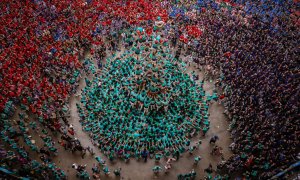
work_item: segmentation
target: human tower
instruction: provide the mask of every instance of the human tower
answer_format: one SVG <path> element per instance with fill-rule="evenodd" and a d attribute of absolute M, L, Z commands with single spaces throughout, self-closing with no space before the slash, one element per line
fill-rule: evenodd
<path fill-rule="evenodd" d="M 158 152 L 167 157 L 175 153 L 183 153 L 190 146 L 190 142 L 189 138 L 196 134 L 201 130 L 206 131 L 209 127 L 207 98 L 203 89 L 203 84 L 197 84 L 186 71 L 186 64 L 182 59 L 173 57 L 168 41 L 163 35 L 160 30 L 161 27 L 155 26 L 154 31 L 152 35 L 146 35 L 145 30 L 140 27 L 126 31 L 126 36 L 124 40 L 129 44 L 125 50 L 118 55 L 114 54 L 109 58 L 100 75 L 95 76 L 91 82 L 87 80 L 87 85 L 82 91 L 81 105 L 78 104 L 79 112 L 83 129 L 89 133 L 92 139 L 104 153 L 112 159 L 116 157 L 121 157 L 127 159 L 132 156 L 139 158 L 143 151 Z"/>

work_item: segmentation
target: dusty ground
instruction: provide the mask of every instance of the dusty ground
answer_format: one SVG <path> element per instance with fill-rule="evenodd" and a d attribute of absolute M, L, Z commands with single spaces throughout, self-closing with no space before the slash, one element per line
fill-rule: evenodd
<path fill-rule="evenodd" d="M 202 179 L 204 176 L 204 169 L 208 167 L 209 163 L 212 163 L 214 169 L 216 169 L 216 164 L 221 161 L 220 157 L 210 155 L 213 145 L 209 145 L 209 139 L 214 135 L 218 135 L 220 139 L 216 144 L 222 147 L 225 159 L 227 159 L 231 154 L 228 147 L 231 142 L 229 134 L 227 130 L 228 126 L 228 122 L 223 114 L 224 107 L 215 102 L 210 104 L 209 111 L 210 114 L 209 119 L 211 123 L 210 128 L 205 138 L 198 136 L 192 139 L 193 143 L 202 138 L 202 144 L 199 149 L 196 150 L 193 155 L 185 152 L 179 160 L 179 161 L 173 163 L 173 167 L 168 174 L 160 173 L 156 178 L 153 173 L 152 169 L 154 165 L 158 165 L 163 168 L 166 164 L 164 158 L 159 164 L 155 164 L 154 160 L 149 160 L 146 164 L 142 160 L 138 161 L 132 158 L 128 163 L 118 160 L 112 164 L 105 157 L 97 148 L 93 146 L 88 135 L 82 131 L 82 128 L 79 122 L 79 118 L 76 107 L 76 103 L 80 101 L 80 96 L 78 97 L 72 96 L 69 101 L 70 111 L 71 116 L 69 119 L 70 123 L 73 124 L 76 132 L 75 136 L 79 139 L 84 147 L 88 146 L 93 147 L 94 151 L 96 154 L 93 156 L 88 153 L 83 160 L 78 152 L 73 154 L 69 151 L 65 151 L 61 146 L 57 144 L 59 151 L 59 156 L 53 157 L 53 161 L 68 174 L 68 179 L 76 179 L 76 171 L 71 167 L 73 163 L 82 164 L 86 164 L 88 172 L 91 174 L 91 168 L 96 161 L 94 156 L 98 156 L 107 160 L 107 164 L 111 172 L 110 176 L 105 176 L 102 171 L 101 179 L 117 179 L 112 171 L 118 167 L 122 168 L 121 179 L 132 180 L 161 179 L 172 180 L 176 179 L 178 174 L 183 173 L 187 173 L 193 169 L 197 172 L 197 179 Z M 210 94 L 214 88 L 214 83 L 205 81 L 204 89 Z M 203 78 L 203 72 L 200 72 L 191 65 L 188 68 L 188 73 L 195 70 L 199 75 L 201 81 Z M 203 157 L 197 166 L 193 165 L 194 157 L 199 155 Z M 38 145 L 42 144 L 37 132 L 33 132 L 33 137 L 36 141 Z M 80 81 L 80 85 L 78 91 L 79 92 L 85 85 L 84 79 L 85 75 L 84 74 Z M 57 142 L 59 138 L 57 135 L 53 135 Z M 17 119 L 17 115 L 12 118 Z M 36 154 L 32 154 L 32 156 L 36 156 Z M 92 75 L 88 78 L 91 79 Z M 183 55 L 182 58 L 186 58 Z"/>

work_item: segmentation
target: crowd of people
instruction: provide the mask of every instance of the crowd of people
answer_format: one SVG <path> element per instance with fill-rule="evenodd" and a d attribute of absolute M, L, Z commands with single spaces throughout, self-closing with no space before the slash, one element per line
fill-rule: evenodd
<path fill-rule="evenodd" d="M 82 124 L 85 130 L 91 133 L 91 138 L 109 158 L 121 157 L 128 160 L 132 153 L 147 160 L 148 155 L 154 155 L 159 149 L 165 155 L 173 150 L 173 156 L 177 156 L 191 146 L 188 139 L 200 130 L 205 135 L 209 128 L 207 104 L 211 99 L 216 99 L 216 94 L 205 97 L 203 89 L 194 84 L 195 75 L 192 80 L 181 72 L 185 69 L 181 63 L 191 64 L 192 60 L 206 75 L 205 79 L 217 79 L 216 85 L 219 89 L 219 102 L 224 104 L 231 123 L 229 129 L 234 140 L 230 147 L 234 154 L 228 161 L 218 165 L 218 170 L 227 173 L 239 171 L 245 176 L 268 178 L 279 172 L 296 160 L 299 144 L 298 136 L 299 126 L 299 66 L 297 59 L 299 16 L 299 0 L 261 0 L 255 1 L 237 0 L 159 1 L 125 1 L 119 0 L 109 1 L 81 0 L 72 2 L 55 0 L 14 1 L 4 0 L 0 6 L 0 80 L 1 144 L 8 145 L 1 147 L 1 166 L 13 170 L 13 174 L 24 176 L 64 179 L 67 175 L 51 161 L 51 157 L 57 154 L 57 148 L 50 134 L 58 133 L 62 136 L 60 143 L 66 150 L 82 152 L 83 158 L 86 150 L 74 136 L 74 130 L 67 120 L 68 100 L 76 91 L 82 72 L 98 75 L 91 83 L 87 78 L 82 100 L 86 109 L 79 109 Z M 82 62 L 87 51 L 97 60 L 97 66 L 100 68 L 108 50 L 112 53 L 101 75 L 96 72 L 96 68 L 88 59 Z M 37 147 L 28 129 L 37 130 L 43 142 L 43 148 Z M 153 114 L 152 109 L 171 115 L 165 123 L 158 114 Z M 18 108 L 22 111 L 17 122 L 11 122 L 10 118 Z M 190 60 L 183 63 L 179 57 L 183 50 Z M 115 52 L 120 50 L 119 43 L 128 50 L 117 57 Z M 29 157 L 30 152 L 38 154 L 40 162 Z M 113 131 L 118 132 L 123 141 L 111 136 Z M 170 58 L 171 48 L 177 49 L 174 59 Z M 214 147 L 213 155 L 220 153 L 220 147 Z M 25 146 L 19 145 L 20 137 L 24 140 Z M 30 121 L 27 116 L 35 118 L 38 122 Z M 167 103 L 172 97 L 176 102 Z M 101 124 L 95 124 L 96 118 Z M 196 104 L 199 99 L 201 107 Z M 125 126 L 128 130 L 122 131 Z M 143 142 L 150 140 L 148 144 Z"/>
<path fill-rule="evenodd" d="M 216 84 L 220 89 L 221 94 L 220 97 L 226 108 L 225 112 L 231 121 L 229 129 L 233 139 L 233 143 L 230 148 L 233 150 L 234 154 L 227 162 L 219 166 L 220 169 L 224 168 L 229 173 L 241 170 L 245 176 L 255 178 L 258 176 L 261 178 L 269 178 L 286 168 L 293 162 L 297 161 L 297 156 L 299 144 L 297 132 L 299 128 L 299 62 L 297 62 L 297 39 L 299 39 L 297 32 L 297 24 L 285 14 L 281 19 L 274 15 L 270 15 L 273 21 L 264 21 L 255 16 L 247 16 L 247 12 L 241 12 L 233 10 L 235 13 L 217 13 L 201 14 L 198 19 L 206 29 L 200 38 L 200 46 L 196 48 L 198 56 L 194 61 L 206 69 L 208 75 L 215 77 L 219 77 Z M 283 5 L 279 4 L 273 10 L 290 7 L 293 3 L 287 3 Z M 275 32 L 274 27 L 275 23 L 280 31 Z M 264 2 L 271 6 L 275 5 L 269 1 Z M 257 6 L 258 10 L 262 6 Z"/>
<path fill-rule="evenodd" d="M 206 132 L 209 128 L 208 111 L 208 103 L 212 97 L 205 97 L 205 93 L 203 89 L 203 84 L 197 85 L 185 72 L 185 64 L 181 59 L 177 59 L 171 55 L 167 39 L 164 38 L 162 33 L 157 26 L 154 26 L 154 31 L 150 37 L 147 36 L 145 30 L 140 27 L 126 31 L 124 39 L 127 49 L 120 55 L 111 58 L 107 58 L 105 66 L 100 76 L 96 76 L 91 82 L 87 81 L 87 85 L 82 91 L 81 105 L 77 105 L 83 129 L 89 133 L 95 144 L 113 161 L 117 156 L 127 160 L 130 156 L 134 155 L 137 159 L 141 157 L 143 151 L 149 151 L 150 155 L 160 151 L 167 157 L 178 152 L 183 153 L 190 146 L 190 142 L 189 138 L 194 136 L 201 130 Z"/>
<path fill-rule="evenodd" d="M 61 144 L 68 150 L 75 151 L 82 148 L 78 141 L 73 138 L 65 137 L 66 132 L 61 129 L 68 129 L 67 133 L 72 133 L 67 122 L 65 112 L 68 98 L 75 93 L 78 86 L 78 82 L 85 65 L 80 62 L 86 50 L 92 45 L 91 53 L 94 51 L 93 47 L 102 45 L 105 32 L 109 30 L 102 26 L 109 26 L 112 20 L 122 19 L 122 22 L 136 23 L 130 21 L 137 21 L 136 17 L 133 16 L 131 8 L 139 6 L 134 2 L 130 2 L 126 4 L 122 1 L 109 1 L 103 4 L 96 1 L 44 1 L 40 0 L 32 1 L 27 0 L 25 1 L 5 1 L 1 2 L 0 27 L 1 25 L 0 65 L 1 69 L 0 76 L 0 103 L 1 121 L 2 142 L 7 143 L 12 148 L 17 151 L 16 157 L 26 158 L 28 161 L 21 161 L 24 168 L 28 165 L 25 175 L 34 176 L 29 169 L 34 169 L 30 164 L 30 160 L 25 149 L 18 146 L 19 142 L 19 136 L 23 137 L 25 142 L 30 148 L 34 152 L 40 153 L 40 150 L 32 143 L 31 136 L 26 133 L 29 126 L 36 127 L 42 127 L 62 134 Z M 27 114 L 37 119 L 39 124 L 37 126 L 33 121 L 29 125 L 21 120 L 16 124 L 11 124 L 8 119 L 12 116 L 18 107 Z M 41 151 L 46 152 L 52 150 L 57 153 L 50 135 L 41 133 L 40 138 L 44 140 L 46 150 Z M 164 11 L 157 8 L 157 12 L 151 11 L 145 12 L 145 20 L 151 19 L 154 14 L 160 14 L 165 18 Z M 47 162 L 44 166 L 51 165 L 51 168 L 56 171 L 54 166 L 48 161 L 49 157 L 42 155 L 42 160 Z M 118 7 L 118 11 L 122 14 L 109 14 L 114 7 Z M 54 174 L 45 170 L 45 172 L 49 178 L 54 177 Z M 155 3 L 146 3 L 147 7 L 154 7 Z M 60 179 L 64 176 L 63 172 L 60 178 L 55 174 L 56 178 Z M 104 32 L 99 35 L 97 30 Z M 5 156 L 10 157 L 6 152 Z M 138 7 L 134 10 L 140 10 Z M 43 129 L 45 133 L 48 131 Z M 25 173 L 17 173 L 22 175 Z"/>
<path fill-rule="evenodd" d="M 44 142 L 44 146 L 41 148 L 38 147 L 29 132 L 29 127 L 33 130 L 37 130 L 37 126 L 33 123 L 28 123 L 28 117 L 23 113 L 19 113 L 19 120 L 11 122 L 11 120 L 2 112 L 1 121 L 2 125 L 1 134 L 1 168 L 4 168 L 8 170 L 6 174 L 10 177 L 14 175 L 31 178 L 56 179 L 66 179 L 66 175 L 64 171 L 58 167 L 52 162 L 50 158 L 54 156 L 58 152 L 54 145 L 54 142 L 51 137 L 45 129 L 41 130 L 40 133 Z M 31 157 L 30 155 L 40 156 L 40 161 Z M 22 138 L 25 145 L 21 145 Z M 6 149 L 8 145 L 10 148 Z"/>

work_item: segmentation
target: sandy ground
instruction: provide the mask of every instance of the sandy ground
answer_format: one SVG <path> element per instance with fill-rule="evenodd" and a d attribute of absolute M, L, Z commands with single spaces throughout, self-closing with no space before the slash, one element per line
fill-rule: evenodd
<path fill-rule="evenodd" d="M 152 169 L 155 165 L 159 165 L 163 168 L 167 161 L 163 159 L 157 164 L 151 159 L 145 164 L 142 160 L 138 161 L 132 158 L 127 164 L 123 160 L 118 160 L 112 163 L 98 150 L 98 148 L 93 146 L 88 135 L 82 131 L 82 128 L 79 122 L 79 117 L 77 112 L 76 103 L 79 103 L 80 97 L 72 96 L 69 101 L 70 113 L 71 117 L 68 119 L 70 123 L 74 125 L 75 133 L 76 131 L 75 137 L 79 139 L 84 148 L 88 146 L 93 147 L 95 153 L 94 157 L 87 152 L 87 153 L 84 159 L 82 159 L 79 152 L 73 154 L 69 151 L 65 151 L 61 146 L 57 144 L 59 151 L 58 156 L 53 157 L 53 161 L 67 173 L 69 179 L 76 179 L 76 171 L 71 167 L 73 163 L 81 164 L 82 165 L 86 164 L 88 172 L 92 175 L 91 170 L 94 163 L 96 163 L 95 156 L 99 156 L 104 159 L 106 159 L 107 164 L 111 172 L 111 175 L 105 176 L 101 171 L 101 179 L 119 179 L 112 173 L 115 168 L 122 167 L 121 175 L 121 179 L 131 180 L 163 179 L 168 180 L 172 180 L 177 179 L 177 175 L 181 173 L 187 173 L 193 169 L 197 172 L 197 179 L 203 179 L 204 175 L 205 175 L 204 170 L 211 163 L 216 170 L 216 164 L 221 161 L 220 157 L 210 155 L 213 145 L 208 144 L 210 139 L 213 135 L 218 135 L 220 139 L 216 144 L 222 147 L 225 159 L 230 157 L 231 153 L 228 147 L 231 142 L 229 132 L 227 131 L 228 123 L 223 113 L 225 108 L 214 101 L 211 105 L 210 103 L 209 112 L 210 128 L 205 137 L 199 135 L 191 140 L 193 145 L 200 139 L 202 139 L 202 145 L 191 155 L 187 152 L 183 154 L 179 161 L 173 162 L 172 167 L 168 174 L 161 172 L 158 176 L 154 176 Z M 205 81 L 204 89 L 211 94 L 214 87 L 214 82 L 209 82 Z M 194 70 L 199 75 L 201 81 L 203 78 L 203 72 L 201 72 L 192 65 L 187 67 L 187 72 L 189 73 Z M 32 132 L 33 139 L 35 139 L 40 148 L 41 140 L 38 136 L 38 132 Z M 196 167 L 193 163 L 195 157 L 199 155 L 203 158 Z M 84 79 L 85 75 L 83 75 L 80 81 L 78 91 L 79 92 L 85 85 Z M 58 135 L 52 135 L 57 143 L 60 136 Z M 31 152 L 31 156 L 38 158 L 37 154 Z M 17 112 L 13 118 L 13 119 L 17 119 Z M 92 79 L 93 75 L 89 75 L 89 79 Z M 186 58 L 183 55 L 182 58 Z"/>

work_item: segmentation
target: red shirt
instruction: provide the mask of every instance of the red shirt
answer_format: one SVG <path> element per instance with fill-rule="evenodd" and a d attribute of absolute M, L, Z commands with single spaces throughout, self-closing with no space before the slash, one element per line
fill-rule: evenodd
<path fill-rule="evenodd" d="M 220 97 L 219 95 L 219 99 L 224 99 L 225 97 L 225 95 L 223 93 Z"/>

